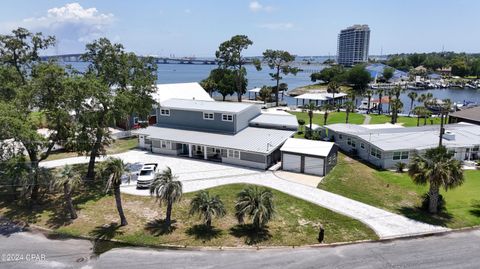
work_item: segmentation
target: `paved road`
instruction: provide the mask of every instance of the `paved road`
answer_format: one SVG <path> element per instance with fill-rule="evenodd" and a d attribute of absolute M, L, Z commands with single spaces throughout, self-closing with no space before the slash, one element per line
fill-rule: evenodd
<path fill-rule="evenodd" d="M 98 256 L 91 255 L 92 244 L 88 241 L 82 240 L 51 240 L 46 238 L 41 234 L 34 234 L 26 232 L 16 232 L 11 229 L 0 229 L 0 259 L 6 254 L 14 254 L 25 257 L 32 254 L 40 257 L 41 261 L 27 260 L 12 262 L 4 262 L 0 260 L 0 268 L 4 269 L 39 268 L 80 268 L 84 269 L 105 268 L 121 269 L 126 268 L 263 268 L 290 268 L 294 269 L 303 268 L 478 268 L 480 263 L 480 230 L 452 233 L 446 235 L 415 239 L 385 242 L 367 243 L 334 247 L 285 249 L 239 250 L 205 250 L 201 251 L 183 250 L 153 250 L 142 248 L 127 248 L 113 249 Z"/>
<path fill-rule="evenodd" d="M 443 231 L 447 230 L 446 228 L 427 224 L 412 220 L 400 215 L 389 212 L 351 199 L 309 186 L 276 177 L 271 171 L 263 171 L 204 161 L 160 155 L 138 150 L 133 150 L 124 153 L 113 155 L 122 159 L 126 162 L 133 163 L 156 162 L 163 166 L 169 165 L 183 183 L 185 192 L 190 192 L 222 185 L 237 183 L 257 184 L 275 189 L 356 219 L 366 224 L 374 230 L 380 238 L 402 237 L 407 235 L 420 234 Z M 81 157 L 77 157 L 46 162 L 43 162 L 42 166 L 49 167 L 61 166 L 67 163 L 78 163 L 87 162 L 89 158 Z M 122 186 L 122 192 L 131 194 L 149 196 L 148 190 L 136 190 L 134 181 L 127 185 Z"/>

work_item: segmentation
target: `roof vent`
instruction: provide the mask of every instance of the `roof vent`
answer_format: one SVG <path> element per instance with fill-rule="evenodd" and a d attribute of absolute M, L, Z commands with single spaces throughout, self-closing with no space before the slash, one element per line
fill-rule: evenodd
<path fill-rule="evenodd" d="M 443 136 L 444 139 L 449 140 L 455 140 L 455 133 L 454 133 L 451 131 L 447 131 L 449 130 L 445 131 L 444 135 Z"/>

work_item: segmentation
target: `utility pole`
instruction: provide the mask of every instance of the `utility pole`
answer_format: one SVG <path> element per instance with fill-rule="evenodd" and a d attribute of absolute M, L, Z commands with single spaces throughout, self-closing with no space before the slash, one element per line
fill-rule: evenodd
<path fill-rule="evenodd" d="M 442 143 L 444 132 L 444 120 L 443 122 L 444 114 L 444 110 L 445 108 L 442 103 L 442 105 L 440 105 L 440 115 L 441 123 L 440 128 L 439 143 L 439 147 L 443 146 L 442 145 Z"/>

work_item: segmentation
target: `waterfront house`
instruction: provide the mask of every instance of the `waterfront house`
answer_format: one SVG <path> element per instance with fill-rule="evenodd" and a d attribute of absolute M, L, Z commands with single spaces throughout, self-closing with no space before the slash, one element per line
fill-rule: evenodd
<path fill-rule="evenodd" d="M 399 162 L 408 163 L 412 156 L 416 153 L 422 154 L 427 149 L 437 147 L 439 142 L 440 125 L 429 125 L 417 127 L 403 127 L 398 125 L 386 124 L 359 125 L 349 124 L 332 124 L 324 127 L 321 133 L 324 138 L 334 142 L 342 150 L 357 156 L 366 161 L 384 169 L 389 169 L 394 168 L 395 164 Z M 464 123 L 446 124 L 442 144 L 454 153 L 455 159 L 462 161 L 473 161 L 479 159 L 480 136 L 480 126 Z"/>
<path fill-rule="evenodd" d="M 449 123 L 454 123 L 463 122 L 470 123 L 478 125 L 480 125 L 480 106 L 476 107 L 473 107 L 464 109 L 450 114 L 449 117 Z"/>
<path fill-rule="evenodd" d="M 139 136 L 139 146 L 156 153 L 202 159 L 262 169 L 266 169 L 280 160 L 280 148 L 286 140 L 294 135 L 298 128 L 295 115 L 263 114 L 259 106 L 246 103 L 223 102 L 173 98 L 161 101 L 156 111 L 157 124 L 135 131 Z"/>

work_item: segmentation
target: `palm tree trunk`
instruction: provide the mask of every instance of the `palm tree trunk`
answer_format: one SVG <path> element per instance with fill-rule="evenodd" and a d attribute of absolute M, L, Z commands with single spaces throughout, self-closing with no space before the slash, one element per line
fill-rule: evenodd
<path fill-rule="evenodd" d="M 346 123 L 348 123 L 349 119 L 349 113 L 350 113 L 348 109 L 346 111 Z"/>
<path fill-rule="evenodd" d="M 429 212 L 434 214 L 438 212 L 438 207 L 439 191 L 439 187 L 434 184 L 430 184 L 429 195 Z"/>
<path fill-rule="evenodd" d="M 324 125 L 328 124 L 327 123 L 328 113 L 326 110 L 324 113 Z"/>
<path fill-rule="evenodd" d="M 117 210 L 119 214 L 120 220 L 120 224 L 121 226 L 125 226 L 129 224 L 128 223 L 125 216 L 122 205 L 121 197 L 120 186 L 119 185 L 114 187 L 114 193 L 116 204 Z"/>
<path fill-rule="evenodd" d="M 94 144 L 90 153 L 90 157 L 89 162 L 88 169 L 86 177 L 86 180 L 92 180 L 92 182 L 95 178 L 95 170 L 94 172 L 95 167 L 95 163 L 96 157 L 100 148 L 103 138 L 101 127 L 97 128 L 95 144 Z"/>
<path fill-rule="evenodd" d="M 367 114 L 370 114 L 370 108 L 371 96 L 368 97 L 367 108 Z"/>
<path fill-rule="evenodd" d="M 168 228 L 171 224 L 171 218 L 172 206 L 173 206 L 171 202 L 169 202 L 167 203 L 167 207 L 166 214 L 165 223 L 167 226 Z"/>
<path fill-rule="evenodd" d="M 420 118 L 417 114 L 417 128 L 419 126 Z"/>
<path fill-rule="evenodd" d="M 424 116 L 424 125 L 428 124 L 427 123 L 427 116 Z"/>
<path fill-rule="evenodd" d="M 383 114 L 382 107 L 382 99 L 383 95 L 381 94 L 379 94 L 379 98 L 378 109 L 378 114 L 379 116 L 382 112 Z"/>
<path fill-rule="evenodd" d="M 276 75 L 277 75 L 276 80 L 276 84 L 275 99 L 276 105 L 278 108 L 279 102 L 279 93 L 278 95 L 279 91 L 279 72 L 280 72 L 279 70 L 280 66 L 277 66 L 277 71 Z"/>
<path fill-rule="evenodd" d="M 211 226 L 212 221 L 210 217 L 208 220 L 207 218 L 206 225 L 209 229 Z"/>
<path fill-rule="evenodd" d="M 63 187 L 64 191 L 65 203 L 66 201 L 67 208 L 69 212 L 71 220 L 72 219 L 76 219 L 77 217 L 77 216 L 71 197 L 71 193 L 69 188 L 68 183 L 64 183 Z"/>
<path fill-rule="evenodd" d="M 409 117 L 413 109 L 413 105 L 414 101 L 413 98 L 411 101 L 410 110 L 408 114 Z"/>

